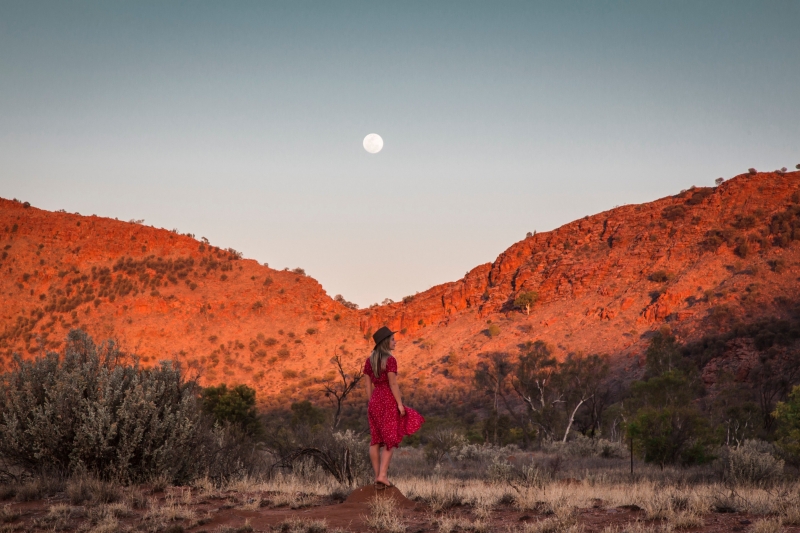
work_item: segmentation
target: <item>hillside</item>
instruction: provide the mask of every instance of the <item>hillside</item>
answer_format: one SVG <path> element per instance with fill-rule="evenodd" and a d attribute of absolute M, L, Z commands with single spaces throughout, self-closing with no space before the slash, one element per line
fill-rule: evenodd
<path fill-rule="evenodd" d="M 7 365 L 13 351 L 31 357 L 42 349 L 58 349 L 70 328 L 82 327 L 96 339 L 112 339 L 140 355 L 145 366 L 164 359 L 177 359 L 200 372 L 204 383 L 243 382 L 256 386 L 266 398 L 291 393 L 326 362 L 337 346 L 364 345 L 357 331 L 357 313 L 332 300 L 314 279 L 291 271 L 277 271 L 241 257 L 236 251 L 222 249 L 175 232 L 100 217 L 39 210 L 19 202 L 0 200 L 1 289 L 3 296 L 0 335 L 3 363 Z M 298 368 L 312 362 L 307 371 Z"/>
<path fill-rule="evenodd" d="M 332 376 L 331 356 L 342 353 L 348 369 L 357 367 L 371 345 L 364 338 L 384 323 L 399 331 L 398 359 L 411 401 L 433 395 L 447 403 L 466 387 L 479 353 L 501 350 L 515 352 L 525 341 L 541 339 L 552 345 L 559 357 L 571 352 L 610 354 L 619 371 L 635 374 L 642 364 L 641 355 L 652 332 L 666 324 L 684 342 L 727 330 L 733 322 L 785 316 L 800 290 L 800 173 L 739 175 L 713 188 L 696 188 L 648 203 L 624 206 L 570 223 L 552 231 L 531 235 L 503 252 L 494 262 L 478 266 L 460 280 L 438 286 L 397 303 L 356 311 L 332 300 L 315 280 L 300 273 L 273 270 L 237 254 L 171 231 L 99 217 L 40 210 L 17 201 L 0 200 L 0 291 L 4 295 L 0 320 L 2 364 L 8 365 L 12 351 L 31 357 L 42 349 L 58 349 L 70 327 L 83 327 L 97 339 L 112 338 L 140 354 L 145 365 L 163 359 L 178 359 L 199 371 L 204 383 L 243 382 L 254 386 L 267 404 L 318 394 L 317 380 Z M 526 291 L 538 294 L 529 314 L 513 306 L 515 298 Z"/>

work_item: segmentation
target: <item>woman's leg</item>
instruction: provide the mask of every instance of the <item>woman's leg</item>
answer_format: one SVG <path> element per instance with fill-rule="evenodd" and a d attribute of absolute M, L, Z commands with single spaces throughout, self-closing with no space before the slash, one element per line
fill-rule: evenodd
<path fill-rule="evenodd" d="M 388 485 L 389 484 L 388 475 L 388 469 L 390 464 L 394 449 L 392 448 L 382 448 L 380 456 L 380 466 L 378 475 L 375 481 L 378 481 Z"/>
<path fill-rule="evenodd" d="M 380 444 L 371 445 L 369 449 L 369 453 L 371 462 L 374 470 L 376 481 L 379 475 L 379 452 Z"/>

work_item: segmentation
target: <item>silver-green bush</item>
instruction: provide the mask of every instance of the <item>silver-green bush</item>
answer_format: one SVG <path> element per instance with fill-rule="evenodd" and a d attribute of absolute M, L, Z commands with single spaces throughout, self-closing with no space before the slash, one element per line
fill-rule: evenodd
<path fill-rule="evenodd" d="M 74 330 L 69 333 L 64 354 L 49 353 L 29 362 L 16 357 L 16 369 L 0 377 L 0 457 L 5 475 L 48 473 L 66 475 L 88 473 L 100 478 L 139 483 L 160 475 L 173 482 L 184 482 L 201 473 L 209 450 L 204 448 L 204 438 L 196 382 L 184 380 L 180 366 L 166 362 L 150 369 L 141 368 L 110 341 L 98 347 L 85 332 Z"/>
<path fill-rule="evenodd" d="M 772 445 L 763 441 L 753 440 L 746 440 L 742 445 L 736 448 L 728 448 L 722 449 L 719 455 L 718 464 L 722 471 L 723 478 L 728 482 L 735 485 L 758 486 L 768 486 L 779 480 L 783 472 L 784 461 L 774 457 Z"/>

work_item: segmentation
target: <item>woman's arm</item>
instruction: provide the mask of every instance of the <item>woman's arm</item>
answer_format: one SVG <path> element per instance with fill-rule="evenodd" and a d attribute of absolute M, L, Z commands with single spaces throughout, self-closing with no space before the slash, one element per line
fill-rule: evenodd
<path fill-rule="evenodd" d="M 373 389 L 374 388 L 373 384 L 369 375 L 364 376 L 366 384 L 367 399 L 368 403 L 372 395 Z"/>
<path fill-rule="evenodd" d="M 399 387 L 397 380 L 397 374 L 394 372 L 387 372 L 388 379 L 391 391 L 397 403 L 401 416 L 405 416 L 405 412 Z"/>

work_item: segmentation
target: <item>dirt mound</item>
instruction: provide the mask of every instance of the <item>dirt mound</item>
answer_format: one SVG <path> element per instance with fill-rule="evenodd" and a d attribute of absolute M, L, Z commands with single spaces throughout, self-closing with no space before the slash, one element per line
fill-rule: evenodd
<path fill-rule="evenodd" d="M 398 507 L 404 509 L 410 509 L 415 508 L 417 504 L 407 498 L 394 486 L 383 489 L 379 489 L 374 485 L 368 485 L 355 489 L 348 497 L 342 505 L 367 505 L 371 500 L 386 498 L 393 499 Z"/>

